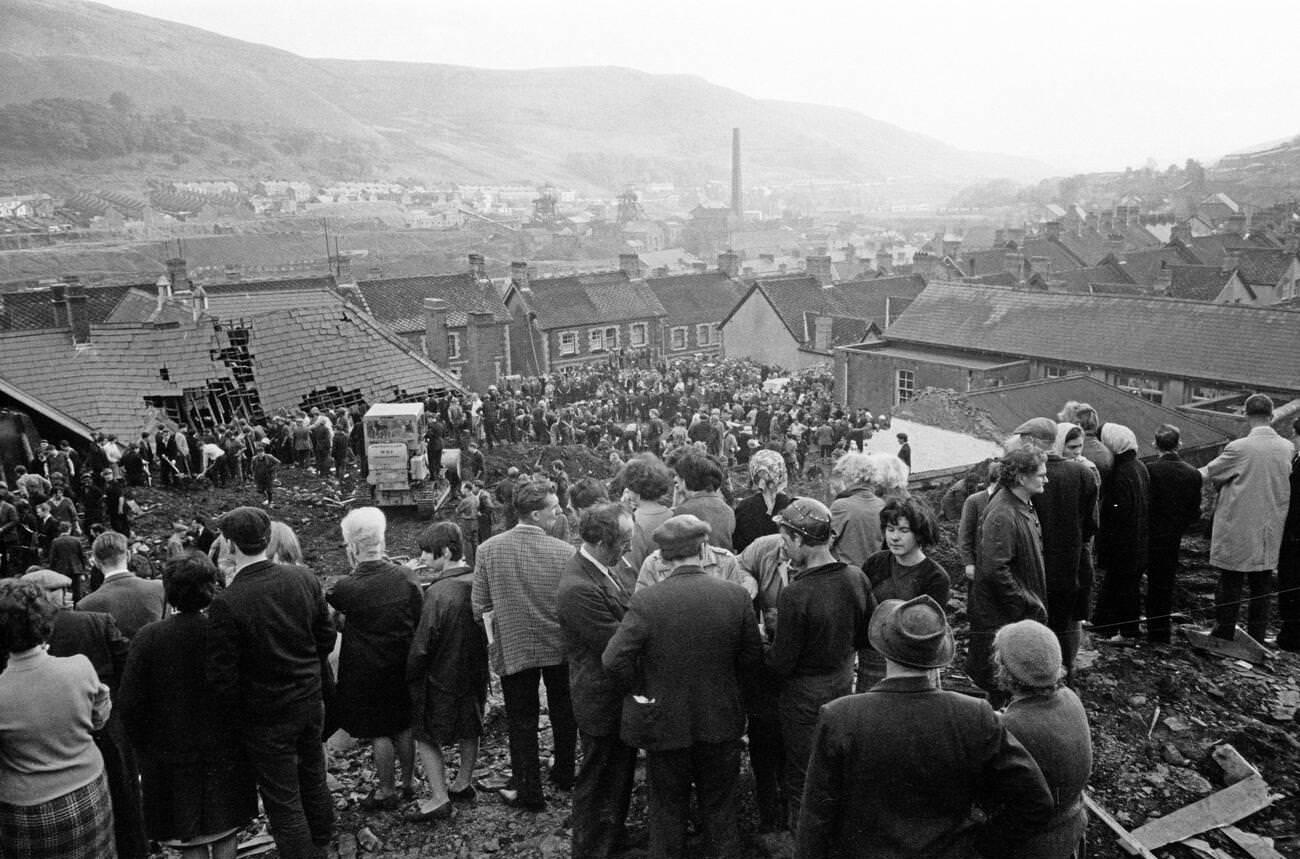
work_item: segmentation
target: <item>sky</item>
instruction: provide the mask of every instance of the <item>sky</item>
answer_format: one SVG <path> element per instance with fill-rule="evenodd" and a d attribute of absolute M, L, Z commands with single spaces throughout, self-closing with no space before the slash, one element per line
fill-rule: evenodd
<path fill-rule="evenodd" d="M 108 5 L 315 57 L 414 61 L 501 69 L 617 65 L 654 73 L 695 75 L 754 97 L 842 106 L 965 149 L 1031 157 L 1065 172 L 1118 170 L 1217 157 L 1300 133 L 1300 67 L 1293 38 L 1300 20 L 1298 0 L 1257 0 L 1249 5 L 1193 0 L 1090 0 L 1066 4 L 1009 0 L 896 0 L 800 0 L 656 0 L 634 4 L 617 0 L 367 0 L 106 0 Z"/>

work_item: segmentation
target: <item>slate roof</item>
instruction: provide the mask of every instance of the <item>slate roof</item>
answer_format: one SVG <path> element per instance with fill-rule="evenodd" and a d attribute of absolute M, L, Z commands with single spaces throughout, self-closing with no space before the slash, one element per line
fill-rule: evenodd
<path fill-rule="evenodd" d="M 1170 266 L 1171 279 L 1167 292 L 1168 297 L 1199 301 L 1212 302 L 1217 298 L 1233 274 L 1225 273 L 1217 266 L 1183 265 Z"/>
<path fill-rule="evenodd" d="M 831 348 L 859 344 L 866 340 L 869 331 L 874 324 L 878 328 L 883 326 L 883 319 L 879 322 L 842 316 L 831 316 Z M 803 321 L 803 328 L 807 333 L 808 337 L 805 345 L 810 347 L 815 338 L 815 329 L 818 313 L 805 311 Z"/>
<path fill-rule="evenodd" d="M 652 278 L 646 278 L 645 283 L 655 295 L 667 312 L 666 325 L 684 325 L 704 323 L 715 323 L 727 316 L 745 293 L 744 285 L 719 271 Z"/>
<path fill-rule="evenodd" d="M 1300 314 L 1244 305 L 1222 305 L 1162 298 L 1081 295 L 1019 291 L 995 287 L 932 282 L 885 333 L 886 341 L 927 345 L 1112 368 L 1245 386 L 1300 392 Z"/>
<path fill-rule="evenodd" d="M 1068 270 L 1088 265 L 1089 261 L 1075 254 L 1065 245 L 1059 241 L 1041 237 L 1025 239 L 1020 250 L 1028 263 L 1034 257 L 1046 257 L 1051 260 L 1052 272 Z"/>
<path fill-rule="evenodd" d="M 486 311 L 492 313 L 496 322 L 509 323 L 511 318 L 504 305 L 498 300 L 490 286 L 479 282 L 472 274 L 467 272 L 447 275 L 359 280 L 358 285 L 367 309 L 377 318 L 401 334 L 424 331 L 426 327 L 423 306 L 424 298 L 440 298 L 448 302 L 447 326 L 453 328 L 467 326 L 469 311 Z"/>
<path fill-rule="evenodd" d="M 1153 285 L 1159 278 L 1162 265 L 1180 265 L 1197 264 L 1197 258 L 1180 245 L 1172 245 L 1167 247 L 1124 253 L 1121 264 L 1129 281 L 1148 286 Z"/>
<path fill-rule="evenodd" d="M 28 330 L 53 328 L 55 323 L 49 288 L 42 289 L 7 293 L 3 295 L 3 312 L 0 316 L 0 330 Z M 87 317 L 92 324 L 105 322 L 125 295 L 133 289 L 153 292 L 156 288 L 151 283 L 145 284 L 86 287 L 84 291 L 87 297 L 86 307 Z"/>
<path fill-rule="evenodd" d="M 1246 284 L 1274 286 L 1281 280 L 1291 263 L 1296 257 L 1296 253 L 1278 249 L 1243 249 L 1238 252 L 1238 260 L 1237 271 Z"/>
<path fill-rule="evenodd" d="M 1067 271 L 1054 272 L 1047 278 L 1052 288 L 1067 292 L 1080 293 L 1088 293 L 1092 284 L 1101 283 L 1132 283 L 1121 266 L 1109 261 L 1099 266 L 1074 269 Z"/>
<path fill-rule="evenodd" d="M 186 388 L 206 388 L 211 381 L 234 380 L 234 372 L 221 360 L 220 351 L 230 344 L 210 319 L 196 325 L 160 327 L 134 324 L 93 326 L 89 344 L 73 347 L 67 330 L 51 329 L 0 334 L 0 366 L 5 367 L 5 380 L 93 428 L 126 436 L 139 432 L 149 415 L 144 396 L 179 396 Z M 275 311 L 248 320 L 254 382 L 264 411 L 298 407 L 309 393 L 333 385 L 345 390 L 357 389 L 370 402 L 388 400 L 404 392 L 413 396 L 431 388 L 458 388 L 454 379 L 427 359 L 412 353 L 400 338 L 368 315 L 339 301 L 334 305 Z M 168 380 L 161 379 L 160 369 L 166 367 Z"/>
<path fill-rule="evenodd" d="M 924 278 L 914 275 L 868 279 L 846 282 L 824 287 L 813 277 L 804 274 L 786 277 L 752 281 L 749 290 L 723 322 L 756 292 L 765 297 L 797 342 L 804 343 L 812 340 L 813 330 L 805 325 L 805 314 L 826 315 L 877 323 L 880 328 L 884 327 L 890 298 L 913 299 L 925 288 Z"/>
<path fill-rule="evenodd" d="M 1160 455 L 1153 443 L 1154 430 L 1162 424 L 1174 424 L 1181 430 L 1183 447 L 1188 450 L 1225 445 L 1232 438 L 1229 434 L 1184 413 L 1146 400 L 1085 374 L 1076 374 L 1060 378 L 1039 380 L 964 394 L 962 398 L 967 405 L 985 412 L 996 426 L 1008 434 L 1025 421 L 1035 417 L 1055 417 L 1064 403 L 1071 400 L 1092 404 L 1106 421 L 1125 425 L 1134 431 L 1139 441 L 1139 457 L 1150 458 Z"/>
<path fill-rule="evenodd" d="M 668 316 L 667 312 L 651 288 L 642 280 L 632 281 L 621 271 L 582 274 L 531 280 L 529 292 L 522 296 L 530 309 L 537 314 L 537 324 L 543 330 L 612 323 Z"/>
<path fill-rule="evenodd" d="M 1194 257 L 1186 262 L 1204 265 L 1221 266 L 1226 250 L 1261 247 L 1257 240 L 1234 233 L 1215 233 L 1210 235 L 1196 236 L 1180 241 Z"/>

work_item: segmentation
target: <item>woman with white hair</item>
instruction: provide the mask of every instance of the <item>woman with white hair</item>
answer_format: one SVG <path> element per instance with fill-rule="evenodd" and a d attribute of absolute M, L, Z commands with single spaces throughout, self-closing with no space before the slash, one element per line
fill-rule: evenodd
<path fill-rule="evenodd" d="M 340 524 L 349 560 L 353 565 L 352 574 L 337 583 L 327 598 L 331 606 L 345 617 L 338 623 L 342 630 L 334 718 L 338 725 L 354 737 L 372 740 L 378 784 L 360 804 L 365 810 L 395 810 L 406 799 L 413 799 L 414 751 L 411 733 L 411 705 L 405 677 L 407 659 L 422 606 L 422 594 L 412 572 L 384 558 L 386 520 L 379 508 L 363 507 L 348 513 Z M 396 782 L 396 761 L 401 763 L 403 780 L 400 794 Z"/>
<path fill-rule="evenodd" d="M 861 568 L 869 557 L 882 549 L 883 542 L 879 516 L 888 498 L 907 498 L 908 467 L 893 454 L 848 452 L 839 458 L 832 469 L 831 484 L 836 496 L 830 507 L 834 537 L 833 550 L 837 559 Z"/>
<path fill-rule="evenodd" d="M 1140 633 L 1141 583 L 1147 564 L 1149 493 L 1149 477 L 1146 467 L 1138 458 L 1138 442 L 1132 430 L 1122 425 L 1107 422 L 1101 429 L 1100 438 L 1113 455 L 1113 465 L 1102 486 L 1099 529 L 1096 540 L 1098 566 L 1105 570 L 1093 617 L 1093 626 L 1107 638 L 1117 642 L 1139 638 Z"/>

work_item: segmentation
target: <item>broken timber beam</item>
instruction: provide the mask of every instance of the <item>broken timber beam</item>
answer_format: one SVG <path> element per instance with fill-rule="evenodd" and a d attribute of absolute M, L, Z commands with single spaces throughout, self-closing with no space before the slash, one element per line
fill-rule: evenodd
<path fill-rule="evenodd" d="M 1107 811 L 1093 799 L 1088 793 L 1084 791 L 1083 798 L 1086 808 L 1115 833 L 1122 848 L 1131 855 L 1141 857 L 1141 859 L 1157 859 L 1154 854 L 1130 833 Z"/>
<path fill-rule="evenodd" d="M 1247 778 L 1165 816 L 1152 820 L 1132 832 L 1132 836 L 1150 851 L 1212 829 L 1230 825 L 1263 809 L 1272 803 L 1267 784 L 1261 776 L 1255 775 Z"/>
<path fill-rule="evenodd" d="M 1250 855 L 1254 859 L 1286 859 L 1283 855 L 1273 848 L 1271 839 L 1266 839 L 1260 836 L 1243 831 L 1234 826 L 1223 826 L 1220 831 L 1237 846 Z"/>

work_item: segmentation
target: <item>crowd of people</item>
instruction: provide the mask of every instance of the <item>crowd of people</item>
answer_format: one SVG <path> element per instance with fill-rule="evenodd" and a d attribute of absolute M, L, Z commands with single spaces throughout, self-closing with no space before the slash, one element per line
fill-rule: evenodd
<path fill-rule="evenodd" d="M 468 455 L 501 443 L 584 444 L 608 454 L 612 477 L 570 477 L 561 459 L 531 473 L 513 465 L 489 492 L 482 457 L 466 456 L 452 504 L 419 534 L 410 562 L 393 562 L 384 514 L 372 506 L 351 510 L 340 524 L 351 573 L 330 583 L 306 568 L 293 530 L 271 518 L 275 466 L 310 468 L 324 477 L 366 472 L 357 408 L 223 427 L 211 458 L 172 431 L 125 447 L 149 452 L 143 474 L 104 453 L 107 463 L 49 448 L 0 495 L 0 528 L 18 499 L 56 521 L 47 544 L 6 552 L 0 620 L 0 845 L 25 856 L 148 856 L 151 841 L 176 847 L 188 859 L 235 856 L 237 835 L 263 805 L 280 857 L 318 857 L 333 837 L 335 803 L 326 783 L 324 741 L 340 729 L 370 744 L 376 781 L 360 807 L 433 825 L 487 795 L 529 814 L 569 791 L 574 859 L 616 857 L 634 841 L 627 824 L 638 760 L 644 754 L 649 856 L 684 856 L 691 825 L 720 857 L 741 855 L 741 758 L 750 768 L 760 832 L 790 832 L 797 856 L 1075 856 L 1087 824 L 1081 796 L 1092 767 L 1087 714 L 1069 685 L 1086 622 L 1099 639 L 1170 642 L 1180 536 L 1201 516 L 1203 485 L 1217 490 L 1210 560 L 1220 572 L 1214 635 L 1232 639 L 1243 603 L 1250 636 L 1266 642 L 1275 569 L 1280 583 L 1280 647 L 1300 650 L 1300 458 L 1272 427 L 1282 416 L 1259 394 L 1244 403 L 1251 431 L 1199 470 L 1180 460 L 1177 427 L 1150 428 L 1161 458 L 1145 466 L 1134 432 L 1079 402 L 1017 427 L 1001 458 L 951 487 L 938 510 L 958 525 L 963 570 L 947 570 L 928 554 L 942 538 L 935 512 L 908 490 L 909 462 L 868 442 L 887 422 L 835 406 L 824 374 L 780 378 L 756 364 L 728 364 L 598 369 L 528 380 L 464 398 L 430 397 L 429 451 L 455 445 Z M 130 523 L 90 519 L 85 495 L 165 474 L 254 481 L 262 502 L 177 525 L 159 579 L 130 541 Z M 474 780 L 492 674 L 500 679 L 512 775 L 504 786 Z M 815 464 L 825 468 L 830 496 L 796 495 L 789 484 Z M 956 636 L 945 614 L 953 587 L 966 588 L 969 634 Z M 962 637 L 971 690 L 945 690 Z M 553 754 L 544 772 L 539 745 L 543 686 Z M 273 459 L 270 482 L 252 466 L 260 455 Z M 730 466 L 743 465 L 748 485 L 733 485 Z M 65 494 L 84 472 L 76 500 Z"/>

